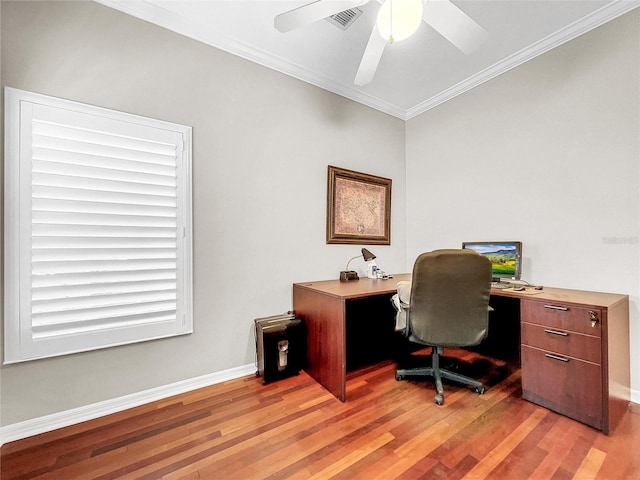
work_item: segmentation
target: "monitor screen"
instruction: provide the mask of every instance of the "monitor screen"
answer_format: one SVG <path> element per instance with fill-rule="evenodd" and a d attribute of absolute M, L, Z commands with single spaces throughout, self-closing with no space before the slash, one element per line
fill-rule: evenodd
<path fill-rule="evenodd" d="M 492 264 L 492 275 L 495 281 L 502 279 L 510 279 L 519 280 L 521 276 L 522 243 L 517 241 L 503 241 L 499 242 L 463 242 L 462 248 L 473 250 L 489 258 Z"/>

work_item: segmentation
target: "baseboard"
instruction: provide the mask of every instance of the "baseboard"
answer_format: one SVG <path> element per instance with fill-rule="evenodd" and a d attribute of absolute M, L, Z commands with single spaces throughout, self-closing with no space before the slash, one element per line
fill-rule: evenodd
<path fill-rule="evenodd" d="M 640 391 L 638 390 L 631 389 L 630 394 L 630 401 L 636 404 L 640 404 Z"/>
<path fill-rule="evenodd" d="M 198 377 L 104 401 L 8 425 L 0 428 L 0 445 L 10 442 L 104 416 L 155 401 L 251 374 L 255 374 L 256 370 L 255 364 L 246 365 Z"/>

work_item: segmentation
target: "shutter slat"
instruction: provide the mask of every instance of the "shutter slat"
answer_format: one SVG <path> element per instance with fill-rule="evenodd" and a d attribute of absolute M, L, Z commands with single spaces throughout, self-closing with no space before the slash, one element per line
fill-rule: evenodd
<path fill-rule="evenodd" d="M 34 135 L 32 146 L 36 148 L 43 148 L 65 152 L 106 157 L 111 158 L 126 160 L 140 161 L 165 165 L 171 165 L 175 160 L 175 146 L 173 152 L 168 155 L 164 155 L 153 152 L 136 150 L 73 140 L 69 140 L 39 135 Z"/>
<path fill-rule="evenodd" d="M 32 276 L 47 275 L 62 275 L 80 273 L 97 273 L 137 271 L 165 270 L 169 269 L 176 268 L 176 263 L 175 259 L 142 259 L 138 260 L 105 260 L 83 261 L 64 261 L 32 262 Z"/>
<path fill-rule="evenodd" d="M 117 260 L 158 259 L 176 259 L 177 255 L 175 249 L 161 248 L 147 248 L 143 249 L 137 248 L 125 248 L 115 249 L 95 248 L 73 249 L 69 248 L 63 249 L 48 248 L 44 249 L 34 249 L 32 252 L 32 261 L 37 262 L 60 261 L 72 261 Z"/>
<path fill-rule="evenodd" d="M 117 135 L 113 133 L 54 122 L 35 119 L 33 122 L 33 131 L 34 135 L 38 135 L 70 140 L 80 140 L 89 143 L 99 144 L 117 147 L 125 147 L 134 150 L 147 151 L 169 155 L 173 153 L 175 149 L 175 144 L 171 143 L 154 141 L 144 138 L 121 135 Z"/>
<path fill-rule="evenodd" d="M 80 166 L 90 166 L 96 168 L 106 168 L 128 172 L 147 173 L 159 175 L 175 175 L 176 166 L 176 162 L 169 159 L 162 158 L 161 162 L 153 162 L 137 160 L 120 159 L 116 158 L 88 154 L 57 150 L 45 147 L 33 147 L 33 160 L 44 160 L 54 162 Z"/>
<path fill-rule="evenodd" d="M 99 203 L 108 202 L 116 205 L 120 204 L 124 206 L 133 205 L 161 206 L 172 207 L 176 207 L 177 204 L 175 195 L 157 195 L 142 193 L 131 193 L 89 190 L 84 188 L 80 185 L 72 187 L 60 187 L 44 185 L 36 185 L 32 187 L 33 198 L 40 198 L 50 200 L 71 200 L 93 202 Z"/>
<path fill-rule="evenodd" d="M 50 313 L 32 313 L 33 323 L 34 327 L 49 325 L 77 323 L 89 321 L 111 321 L 115 318 L 159 312 L 164 312 L 175 310 L 177 304 L 173 301 L 165 301 L 155 302 L 144 302 L 137 304 L 124 304 L 99 308 L 76 309 L 69 311 L 62 311 Z"/>
<path fill-rule="evenodd" d="M 149 227 L 176 228 L 176 221 L 175 216 L 164 217 L 160 216 L 130 215 L 117 214 L 61 212 L 39 211 L 34 210 L 32 214 L 32 222 L 35 226 L 39 224 L 46 225 L 59 225 L 72 227 L 77 226 L 92 226 L 103 227 L 106 231 L 112 227 L 119 227 L 136 226 Z"/>
<path fill-rule="evenodd" d="M 169 248 L 175 250 L 177 243 L 175 237 L 101 237 L 97 236 L 93 237 L 47 236 L 39 236 L 33 238 L 32 245 L 32 250 L 36 251 L 49 249 L 72 250 L 103 248 L 113 249 L 115 251 L 128 248 L 143 249 Z"/>
<path fill-rule="evenodd" d="M 32 202 L 32 211 L 43 212 L 89 213 L 117 215 L 124 213 L 128 215 L 142 215 L 150 217 L 161 217 L 176 218 L 176 211 L 175 207 L 169 207 L 153 205 L 139 205 L 117 204 L 102 202 L 93 202 L 66 200 L 34 198 Z"/>
<path fill-rule="evenodd" d="M 78 334 L 95 331 L 106 330 L 114 328 L 123 328 L 162 322 L 174 322 L 176 317 L 175 310 L 158 310 L 132 315 L 124 315 L 85 320 L 76 320 L 69 322 L 62 322 L 51 324 L 33 325 L 33 338 L 37 340 L 41 340 L 48 337 Z"/>
<path fill-rule="evenodd" d="M 113 294 L 96 295 L 85 297 L 48 299 L 44 300 L 36 300 L 32 301 L 32 313 L 40 315 L 73 312 L 79 310 L 86 310 L 86 311 L 110 308 L 130 305 L 128 306 L 147 304 L 153 302 L 176 302 L 176 289 L 158 290 L 146 292 L 137 292 Z"/>
<path fill-rule="evenodd" d="M 176 238 L 176 228 L 156 227 L 111 226 L 107 229 L 101 226 L 81 225 L 73 225 L 67 226 L 63 225 L 41 224 L 34 224 L 32 227 L 32 233 L 33 237 L 44 236 L 81 237 L 129 237 L 133 238 L 137 237 L 158 238 Z"/>
<path fill-rule="evenodd" d="M 176 192 L 175 187 L 148 183 L 119 180 L 88 178 L 46 173 L 32 172 L 32 186 L 44 186 L 68 188 L 77 188 L 80 186 L 98 191 L 155 195 L 161 196 L 176 197 Z"/>
<path fill-rule="evenodd" d="M 51 161 L 43 160 L 34 157 L 32 171 L 35 174 L 48 174 L 68 176 L 76 178 L 111 180 L 116 181 L 168 186 L 175 188 L 176 184 L 175 174 L 166 175 L 138 172 L 91 166 L 83 166 Z"/>
<path fill-rule="evenodd" d="M 117 282 L 98 284 L 86 284 L 58 286 L 42 287 L 33 288 L 32 301 L 36 301 L 69 298 L 69 299 L 84 298 L 98 295 L 113 295 L 121 293 L 125 294 L 158 291 L 175 290 L 176 284 L 173 280 L 147 280 L 145 281 L 137 281 Z"/>
<path fill-rule="evenodd" d="M 64 275 L 41 275 L 32 277 L 32 289 L 40 287 L 56 287 L 79 285 L 103 285 L 111 283 L 131 282 L 161 280 L 177 280 L 176 269 L 168 269 L 166 270 L 147 270 L 110 272 L 90 273 L 72 273 Z"/>

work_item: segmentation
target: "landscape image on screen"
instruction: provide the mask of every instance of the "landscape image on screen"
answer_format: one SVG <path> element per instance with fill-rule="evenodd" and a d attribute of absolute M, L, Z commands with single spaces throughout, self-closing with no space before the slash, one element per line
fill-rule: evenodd
<path fill-rule="evenodd" d="M 491 262 L 493 275 L 499 277 L 505 277 L 514 276 L 516 271 L 516 245 L 494 244 L 476 244 L 474 245 L 468 245 L 467 248 L 470 248 L 487 257 Z"/>

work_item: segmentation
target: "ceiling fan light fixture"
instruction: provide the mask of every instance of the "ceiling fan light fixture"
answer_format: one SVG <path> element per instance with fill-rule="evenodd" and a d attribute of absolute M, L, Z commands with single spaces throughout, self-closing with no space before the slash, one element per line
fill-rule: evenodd
<path fill-rule="evenodd" d="M 386 0 L 381 6 L 378 12 L 376 23 L 377 30 L 383 38 L 391 42 L 404 40 L 416 32 L 421 23 L 423 15 L 423 0 Z"/>

